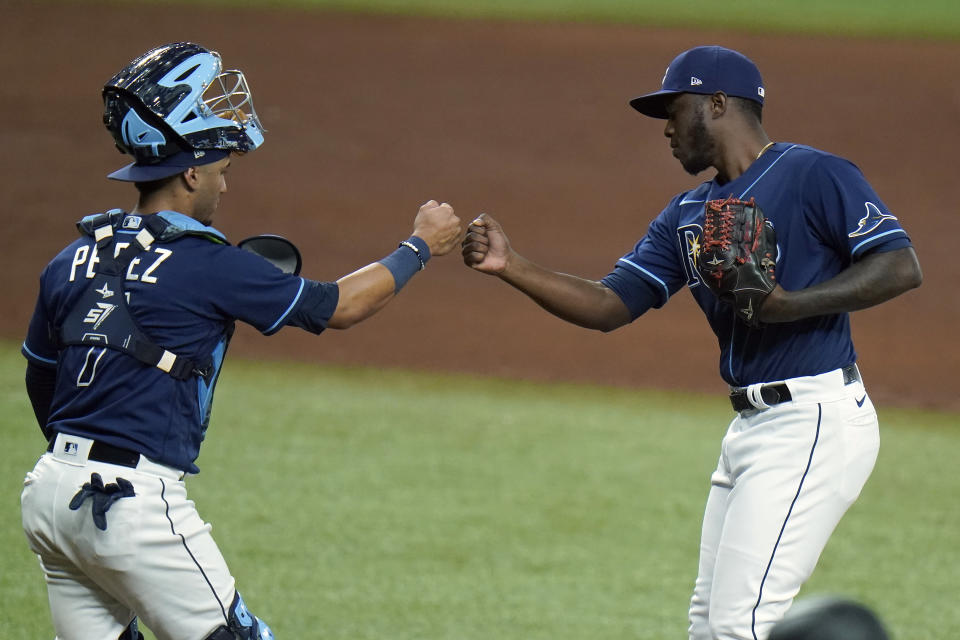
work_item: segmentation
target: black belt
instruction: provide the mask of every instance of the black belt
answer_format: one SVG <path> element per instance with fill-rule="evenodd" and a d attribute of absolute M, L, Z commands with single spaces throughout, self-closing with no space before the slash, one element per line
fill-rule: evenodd
<path fill-rule="evenodd" d="M 771 406 L 792 400 L 792 396 L 786 384 L 781 383 L 777 384 L 764 385 L 760 390 L 760 396 L 766 404 Z M 755 408 L 748 398 L 746 390 L 731 392 L 730 399 L 733 409 L 738 412 Z"/>
<path fill-rule="evenodd" d="M 790 391 L 785 383 L 763 385 L 760 390 L 760 396 L 765 403 L 771 406 L 793 400 Z M 738 412 L 755 408 L 748 398 L 746 389 L 730 392 L 730 399 L 733 409 Z M 851 364 L 842 369 L 844 386 L 860 380 L 859 372 L 855 364 Z"/>
<path fill-rule="evenodd" d="M 100 441 L 94 441 L 90 449 L 87 459 L 89 460 L 133 468 L 137 468 L 141 455 L 137 452 L 108 444 Z M 48 445 L 47 451 L 52 453 L 56 437 L 55 435 Z"/>

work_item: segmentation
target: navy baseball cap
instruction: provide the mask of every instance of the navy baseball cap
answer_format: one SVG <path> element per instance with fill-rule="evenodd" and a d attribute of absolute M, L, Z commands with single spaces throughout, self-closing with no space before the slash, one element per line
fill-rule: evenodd
<path fill-rule="evenodd" d="M 668 98 L 681 93 L 691 93 L 708 95 L 720 91 L 732 96 L 754 100 L 762 105 L 764 101 L 764 90 L 762 78 L 756 65 L 748 58 L 739 52 L 719 46 L 700 46 L 683 52 L 672 61 L 663 77 L 661 90 L 632 99 L 629 104 L 642 114 L 656 118 L 667 119 L 665 107 Z"/>
<path fill-rule="evenodd" d="M 213 163 L 222 160 L 230 155 L 230 151 L 217 149 L 203 150 L 183 151 L 152 162 L 135 162 L 109 174 L 108 179 L 131 182 L 151 182 L 172 176 L 187 170 L 191 167 Z"/>

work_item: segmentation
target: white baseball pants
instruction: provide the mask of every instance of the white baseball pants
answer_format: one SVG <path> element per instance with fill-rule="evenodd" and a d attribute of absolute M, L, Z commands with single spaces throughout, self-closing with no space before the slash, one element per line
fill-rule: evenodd
<path fill-rule="evenodd" d="M 141 457 L 137 469 L 87 460 L 92 440 L 59 434 L 52 453 L 45 453 L 25 478 L 21 501 L 23 526 L 31 549 L 37 554 L 45 575 L 54 627 L 59 640 L 100 640 L 117 638 L 136 615 L 161 640 L 201 640 L 225 623 L 235 591 L 234 581 L 206 523 L 199 517 L 193 502 L 187 499 L 183 473 Z M 89 498 L 76 510 L 69 509 L 69 502 L 96 471 L 107 485 L 121 477 L 133 483 L 136 496 L 117 500 L 106 513 L 107 528 L 104 532 L 94 525 Z"/>
<path fill-rule="evenodd" d="M 689 612 L 691 640 L 765 640 L 776 622 L 785 614 L 803 583 L 808 579 L 838 522 L 860 493 L 875 464 L 879 446 L 877 416 L 860 380 L 845 384 L 841 370 L 828 373 L 785 381 L 794 400 L 765 409 L 744 411 L 733 419 L 723 440 L 718 466 L 713 474 L 703 522 L 699 569 Z"/>

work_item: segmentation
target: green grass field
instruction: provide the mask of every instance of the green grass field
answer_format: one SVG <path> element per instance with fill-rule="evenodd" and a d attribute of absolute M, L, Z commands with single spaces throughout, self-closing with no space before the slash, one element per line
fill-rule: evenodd
<path fill-rule="evenodd" d="M 658 0 L 282 0 L 205 0 L 203 4 L 256 7 L 301 7 L 373 13 L 385 13 L 466 18 L 553 21 L 581 21 L 637 24 L 662 27 L 724 29 L 762 33 L 773 32 L 824 34 L 846 37 L 876 36 L 951 39 L 960 39 L 960 5 L 954 0 L 918 0 L 914 2 L 895 0 L 809 0 L 802 2 L 783 0 L 734 0 L 721 4 L 704 0 L 690 0 L 682 2 L 663 2 Z M 144 0 L 113 0 L 119 3 L 134 5 Z M 191 3 L 195 0 L 165 0 Z"/>
<path fill-rule="evenodd" d="M 685 637 L 686 606 L 695 572 L 701 509 L 729 412 L 721 398 L 379 371 L 231 361 L 224 371 L 210 432 L 199 462 L 203 472 L 189 481 L 190 492 L 230 563 L 247 602 L 284 638 L 427 640 L 630 638 L 656 640 Z M 954 605 L 960 513 L 951 502 L 960 491 L 960 477 L 951 471 L 960 453 L 957 415 L 881 410 L 883 445 L 877 468 L 862 497 L 840 525 L 804 593 L 845 593 L 878 607 L 900 639 L 950 639 L 960 620 Z M 52 637 L 41 574 L 20 530 L 18 495 L 22 478 L 43 447 L 22 387 L 23 362 L 15 345 L 0 343 L 0 411 L 4 417 L 5 450 L 0 467 L 3 488 L 0 575 L 0 626 L 6 639 Z"/>

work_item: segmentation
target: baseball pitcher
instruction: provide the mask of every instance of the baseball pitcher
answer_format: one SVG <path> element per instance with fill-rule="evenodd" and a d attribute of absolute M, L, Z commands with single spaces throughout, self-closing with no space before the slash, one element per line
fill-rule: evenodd
<path fill-rule="evenodd" d="M 689 611 L 691 640 L 764 640 L 808 578 L 839 519 L 858 496 L 875 463 L 879 444 L 877 417 L 863 381 L 851 337 L 848 313 L 883 302 L 921 284 L 921 270 L 906 232 L 855 165 L 842 158 L 801 144 L 770 141 L 760 122 L 766 92 L 757 66 L 744 55 L 723 47 L 707 46 L 684 51 L 669 65 L 660 90 L 631 100 L 631 105 L 644 115 L 663 120 L 673 155 L 692 176 L 712 167 L 717 174 L 693 189 L 675 196 L 652 222 L 646 234 L 600 282 L 555 272 L 530 262 L 512 249 L 500 224 L 484 213 L 472 222 L 461 246 L 465 264 L 480 272 L 496 275 L 560 318 L 588 328 L 610 331 L 629 323 L 686 287 L 694 297 L 718 339 L 720 376 L 728 383 L 734 416 L 724 440 L 707 501 L 703 523 L 699 569 Z"/>
<path fill-rule="evenodd" d="M 418 209 L 410 236 L 390 255 L 330 283 L 299 276 L 300 252 L 280 237 L 259 237 L 235 247 L 212 225 L 234 154 L 253 151 L 263 143 L 263 132 L 243 72 L 222 70 L 220 55 L 197 44 L 181 42 L 155 48 L 130 63 L 104 86 L 104 122 L 119 148 L 134 160 L 108 177 L 136 185 L 137 206 L 85 217 L 77 223 L 79 237 L 52 259 L 41 275 L 39 295 L 22 350 L 27 360 L 26 387 L 48 449 L 25 479 L 21 500 L 23 528 L 45 574 L 54 627 L 59 640 L 138 640 L 138 617 L 161 640 L 266 640 L 273 637 L 269 627 L 247 609 L 226 563 L 185 489 L 185 476 L 198 471 L 195 461 L 207 430 L 214 390 L 236 320 L 245 322 L 268 336 L 289 325 L 318 334 L 327 328 L 344 329 L 378 312 L 432 257 L 449 253 L 460 239 L 460 222 L 449 205 L 431 200 Z"/>

